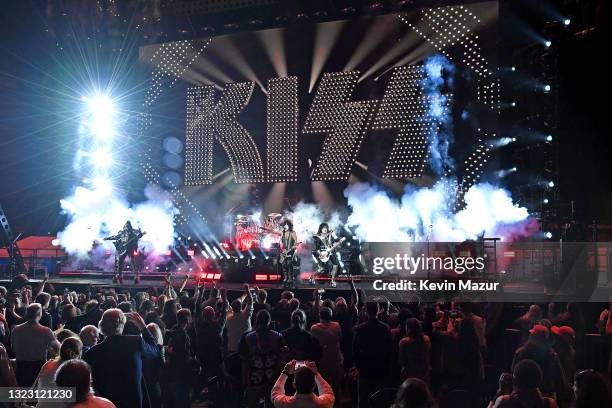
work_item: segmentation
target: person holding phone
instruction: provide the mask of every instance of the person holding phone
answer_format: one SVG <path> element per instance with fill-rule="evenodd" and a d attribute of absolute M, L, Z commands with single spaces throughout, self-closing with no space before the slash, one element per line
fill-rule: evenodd
<path fill-rule="evenodd" d="M 288 408 L 292 407 L 309 408 L 329 408 L 333 407 L 335 401 L 335 397 L 331 387 L 319 373 L 315 363 L 311 361 L 301 361 L 291 360 L 285 367 L 279 376 L 271 392 L 271 399 L 272 403 L 275 408 Z M 291 396 L 285 394 L 285 384 L 290 375 L 293 375 L 293 385 L 296 390 L 295 394 Z M 317 394 L 314 393 L 315 385 L 317 389 Z"/>

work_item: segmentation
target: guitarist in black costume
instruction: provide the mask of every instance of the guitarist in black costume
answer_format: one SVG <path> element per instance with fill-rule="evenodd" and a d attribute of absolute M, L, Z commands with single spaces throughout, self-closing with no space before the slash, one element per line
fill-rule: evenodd
<path fill-rule="evenodd" d="M 104 240 L 108 240 L 113 241 L 116 249 L 115 268 L 115 274 L 113 278 L 113 283 L 123 283 L 123 265 L 126 257 L 129 255 L 130 263 L 135 274 L 134 277 L 134 283 L 139 283 L 139 272 L 135 265 L 133 252 L 138 249 L 138 241 L 145 233 L 138 229 L 133 229 L 130 221 L 128 220 L 121 231 L 116 235 L 104 238 Z"/>
<path fill-rule="evenodd" d="M 323 274 L 331 276 L 330 285 L 332 288 L 337 286 L 335 279 L 339 267 L 339 263 L 335 253 L 336 247 L 340 245 L 346 238 L 337 239 L 334 233 L 331 232 L 327 223 L 320 223 L 317 234 L 313 236 L 314 242 L 314 247 L 313 254 L 316 259 L 317 267 L 317 271 L 311 276 L 309 280 L 312 286 L 316 283 L 316 277 Z"/>
<path fill-rule="evenodd" d="M 281 225 L 283 231 L 280 240 L 280 247 L 281 251 L 279 255 L 278 262 L 281 267 L 283 278 L 283 286 L 294 287 L 294 272 L 293 268 L 295 262 L 294 258 L 296 249 L 299 244 L 297 235 L 293 228 L 293 223 L 289 220 L 285 220 Z"/>

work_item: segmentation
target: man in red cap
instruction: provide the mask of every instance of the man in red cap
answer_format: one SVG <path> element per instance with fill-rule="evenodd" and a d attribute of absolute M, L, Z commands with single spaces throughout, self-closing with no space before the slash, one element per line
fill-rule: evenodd
<path fill-rule="evenodd" d="M 576 370 L 574 342 L 575 338 L 575 332 L 573 328 L 569 326 L 554 326 L 550 328 L 553 335 L 553 348 L 559 357 L 562 367 L 563 367 L 566 378 L 573 379 Z"/>

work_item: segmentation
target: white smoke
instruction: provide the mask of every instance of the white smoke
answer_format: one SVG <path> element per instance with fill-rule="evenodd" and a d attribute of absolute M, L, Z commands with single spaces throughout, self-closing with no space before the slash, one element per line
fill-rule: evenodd
<path fill-rule="evenodd" d="M 294 228 L 298 236 L 298 240 L 304 243 L 310 243 L 313 236 L 317 233 L 319 225 L 324 222 L 328 223 L 331 230 L 337 230 L 342 224 L 340 216 L 336 211 L 328 215 L 323 213 L 318 205 L 309 203 L 299 202 L 293 209 L 292 211 L 285 211 L 285 218 L 289 219 L 293 222 Z"/>
<path fill-rule="evenodd" d="M 352 211 L 347 220 L 347 225 L 355 229 L 355 233 L 362 241 L 375 242 L 404 242 L 429 240 L 434 241 L 460 242 L 469 239 L 476 239 L 480 236 L 491 237 L 499 237 L 506 240 L 531 233 L 534 222 L 529 216 L 527 209 L 513 204 L 510 194 L 505 190 L 485 183 L 472 186 L 465 195 L 466 208 L 454 213 L 451 209 L 454 200 L 449 199 L 447 185 L 442 180 L 431 188 L 407 189 L 400 200 L 393 199 L 385 192 L 369 184 L 363 183 L 351 185 L 344 192 Z"/>
<path fill-rule="evenodd" d="M 109 186 L 95 187 L 91 189 L 80 186 L 76 188 L 74 194 L 60 202 L 62 209 L 69 216 L 69 225 L 57 235 L 60 243 L 70 255 L 80 259 L 92 259 L 97 265 L 104 266 L 108 265 L 108 261 L 99 253 L 108 251 L 115 252 L 112 242 L 102 240 L 107 236 L 116 234 L 124 225 L 126 221 L 130 220 L 134 228 L 140 228 L 146 233 L 140 241 L 140 247 L 147 258 L 147 264 L 154 264 L 162 261 L 165 252 L 172 247 L 174 239 L 173 218 L 177 211 L 167 193 L 153 185 L 148 185 L 145 189 L 146 201 L 132 206 Z"/>

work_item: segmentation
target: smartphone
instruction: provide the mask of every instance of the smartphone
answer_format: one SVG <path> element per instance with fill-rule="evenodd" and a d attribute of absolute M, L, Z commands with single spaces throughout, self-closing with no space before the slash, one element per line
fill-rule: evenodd
<path fill-rule="evenodd" d="M 257 290 L 255 289 L 250 289 L 250 294 L 253 300 L 256 300 L 257 298 Z"/>
<path fill-rule="evenodd" d="M 303 361 L 296 361 L 295 368 L 296 370 L 300 368 L 305 366 L 305 362 Z"/>

